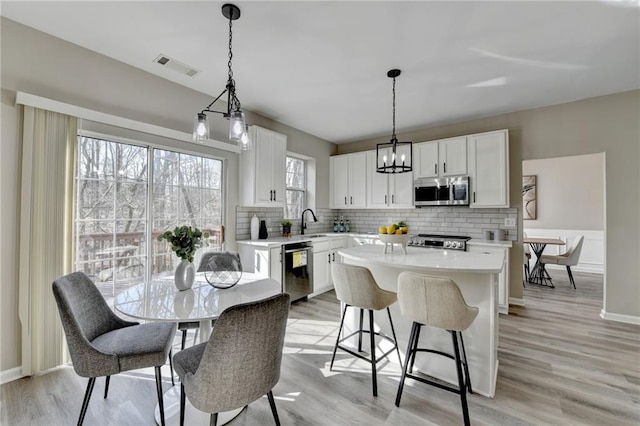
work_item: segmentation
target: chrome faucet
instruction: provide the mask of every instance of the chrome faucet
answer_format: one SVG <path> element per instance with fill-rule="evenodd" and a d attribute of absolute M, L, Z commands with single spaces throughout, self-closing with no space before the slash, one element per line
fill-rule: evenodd
<path fill-rule="evenodd" d="M 317 222 L 318 220 L 314 213 L 312 209 L 308 208 L 304 210 L 303 209 L 301 216 L 301 235 L 304 235 L 304 231 L 306 228 L 306 224 L 304 220 L 304 216 L 305 212 L 310 211 L 313 217 L 314 222 Z"/>

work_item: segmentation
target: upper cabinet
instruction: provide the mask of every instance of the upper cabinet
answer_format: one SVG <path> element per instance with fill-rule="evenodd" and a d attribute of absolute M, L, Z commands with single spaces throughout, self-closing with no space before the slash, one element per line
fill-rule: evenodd
<path fill-rule="evenodd" d="M 457 137 L 438 141 L 419 143 L 414 145 L 414 179 L 422 178 L 467 175 L 467 137 Z"/>
<path fill-rule="evenodd" d="M 376 150 L 372 151 L 367 151 L 367 170 L 366 174 L 368 178 L 367 193 L 367 207 L 372 208 L 413 208 L 413 173 L 388 174 L 376 172 L 377 165 Z M 405 146 L 399 146 L 397 155 L 399 159 L 403 153 L 408 157 L 409 155 L 409 147 Z M 387 158 L 391 158 L 390 149 L 386 151 Z"/>
<path fill-rule="evenodd" d="M 480 208 L 485 207 L 509 207 L 509 164 L 508 133 L 507 129 L 468 136 L 469 164 L 469 173 L 471 190 L 470 197 L 470 207 Z"/>
<path fill-rule="evenodd" d="M 286 193 L 285 178 L 287 139 L 285 135 L 257 126 L 250 126 L 250 135 L 254 146 L 254 150 L 242 151 L 240 158 L 239 176 L 240 194 L 240 204 L 244 206 L 258 206 L 279 207 L 284 206 Z"/>
<path fill-rule="evenodd" d="M 331 208 L 341 209 L 350 208 L 366 208 L 367 176 L 367 159 L 366 152 L 359 152 L 357 153 L 334 156 L 330 157 L 330 169 L 331 183 L 330 192 Z"/>

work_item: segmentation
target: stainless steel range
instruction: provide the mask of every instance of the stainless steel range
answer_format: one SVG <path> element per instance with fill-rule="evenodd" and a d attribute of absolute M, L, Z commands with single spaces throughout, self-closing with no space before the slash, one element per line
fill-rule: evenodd
<path fill-rule="evenodd" d="M 466 242 L 472 237 L 462 236 L 443 235 L 433 234 L 420 234 L 411 236 L 408 242 L 408 246 L 419 247 L 443 249 L 466 251 Z"/>

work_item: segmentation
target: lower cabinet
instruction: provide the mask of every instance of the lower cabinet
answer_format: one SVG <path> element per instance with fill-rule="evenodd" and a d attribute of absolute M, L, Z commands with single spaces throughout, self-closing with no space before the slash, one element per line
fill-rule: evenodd
<path fill-rule="evenodd" d="M 346 237 L 332 238 L 329 240 L 314 242 L 313 247 L 314 252 L 313 257 L 313 292 L 309 297 L 313 297 L 330 290 L 334 289 L 332 278 L 331 267 L 334 262 L 342 262 L 337 251 L 346 246 Z"/>
<path fill-rule="evenodd" d="M 247 244 L 238 244 L 238 252 L 240 256 L 244 272 L 253 273 L 265 278 L 269 277 L 282 284 L 281 245 L 271 247 L 263 246 L 258 246 Z"/>
<path fill-rule="evenodd" d="M 503 270 L 499 275 L 498 280 L 498 312 L 502 314 L 509 314 L 509 247 L 482 245 L 477 245 L 468 243 L 468 252 L 475 252 L 498 253 L 504 253 L 505 257 L 505 264 Z"/>

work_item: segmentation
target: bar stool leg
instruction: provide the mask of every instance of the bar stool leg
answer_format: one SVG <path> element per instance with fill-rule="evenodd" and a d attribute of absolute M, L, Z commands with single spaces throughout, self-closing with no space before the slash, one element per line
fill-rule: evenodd
<path fill-rule="evenodd" d="M 358 341 L 358 352 L 362 352 L 362 339 L 363 329 L 364 323 L 363 325 L 364 317 L 364 309 L 360 308 L 359 326 Z"/>
<path fill-rule="evenodd" d="M 333 366 L 336 354 L 336 353 L 340 339 L 340 337 L 342 330 L 347 308 L 350 305 L 345 305 L 342 315 L 335 346 L 334 347 L 332 358 L 330 366 L 330 370 L 331 372 Z"/>
<path fill-rule="evenodd" d="M 375 338 L 374 319 L 374 315 L 373 310 L 369 310 L 369 314 L 370 342 L 371 350 L 370 348 L 371 356 L 372 374 L 373 396 L 376 397 L 377 395 L 377 385 L 376 362 L 376 349 Z"/>
<path fill-rule="evenodd" d="M 465 382 L 464 381 L 461 364 L 462 364 L 458 342 L 457 336 L 457 332 L 453 331 L 450 331 L 452 338 L 454 349 L 454 354 L 458 379 L 458 383 L 460 392 L 460 396 L 463 413 L 463 417 L 465 426 L 469 426 L 470 424 L 469 412 L 467 403 Z"/>
<path fill-rule="evenodd" d="M 462 332 L 457 332 L 458 335 L 461 343 L 462 351 L 463 363 L 466 381 L 466 385 L 467 389 L 470 394 L 473 394 L 471 383 L 470 375 L 469 371 L 468 364 L 464 342 L 462 334 Z"/>
<path fill-rule="evenodd" d="M 389 319 L 393 337 L 399 361 L 399 365 L 402 365 L 402 362 L 399 350 L 396 336 L 393 323 L 390 312 L 390 311 L 388 307 L 386 308 L 388 315 Z"/>
<path fill-rule="evenodd" d="M 413 355 L 411 358 L 409 366 L 409 373 L 413 372 L 414 363 L 415 361 L 415 357 L 417 353 L 418 346 L 420 333 L 421 329 L 421 326 L 419 326 L 416 331 L 416 334 L 413 346 Z"/>
<path fill-rule="evenodd" d="M 401 377 L 395 402 L 395 406 L 399 407 L 403 390 L 409 362 L 412 357 L 413 350 L 414 344 L 414 339 L 416 339 L 418 333 L 421 326 L 417 322 L 413 322 L 412 327 L 410 334 L 406 353 L 402 371 Z"/>

